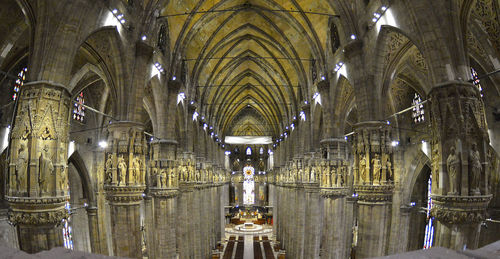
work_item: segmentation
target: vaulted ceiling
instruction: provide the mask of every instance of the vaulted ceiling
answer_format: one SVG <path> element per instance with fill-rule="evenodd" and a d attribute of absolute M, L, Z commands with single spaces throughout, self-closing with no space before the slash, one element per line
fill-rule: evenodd
<path fill-rule="evenodd" d="M 162 11 L 163 19 L 168 23 L 170 47 L 176 61 L 181 60 L 187 69 L 189 99 L 196 100 L 199 112 L 204 115 L 210 125 L 219 130 L 219 135 L 265 135 L 278 136 L 286 125 L 290 124 L 293 117 L 298 115 L 301 104 L 311 92 L 312 78 L 312 68 L 320 72 L 325 62 L 325 51 L 331 17 L 335 14 L 329 1 L 304 0 L 171 0 Z"/>

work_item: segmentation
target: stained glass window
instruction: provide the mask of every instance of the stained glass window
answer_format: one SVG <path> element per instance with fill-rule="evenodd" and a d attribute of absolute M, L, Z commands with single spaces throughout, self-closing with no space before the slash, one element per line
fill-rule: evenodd
<path fill-rule="evenodd" d="M 85 102 L 83 92 L 79 92 L 81 93 L 76 97 L 76 102 L 74 102 L 73 119 L 83 123 L 84 122 L 85 110 L 84 104 Z"/>
<path fill-rule="evenodd" d="M 422 100 L 419 94 L 415 93 L 415 95 L 412 102 L 413 109 L 412 110 L 412 117 L 414 121 L 414 123 L 419 123 L 424 122 L 425 118 L 425 114 L 424 105 L 422 104 Z"/>
<path fill-rule="evenodd" d="M 27 67 L 25 67 L 19 72 L 13 88 L 14 92 L 12 96 L 13 100 L 15 100 L 18 98 L 20 91 L 21 88 L 24 83 L 26 75 L 27 69 Z"/>
<path fill-rule="evenodd" d="M 69 249 L 73 250 L 72 231 L 72 227 L 70 226 L 71 218 L 71 214 L 70 214 L 71 208 L 69 201 L 67 201 L 65 205 L 65 208 L 70 216 L 66 219 L 64 219 L 62 220 L 63 226 L 62 230 L 63 234 L 64 247 L 67 249 Z"/>
<path fill-rule="evenodd" d="M 246 152 L 247 155 L 251 155 L 252 153 L 252 149 L 249 147 L 247 147 Z"/>
<path fill-rule="evenodd" d="M 433 225 L 434 217 L 432 217 L 430 213 L 432 206 L 431 192 L 432 182 L 432 174 L 429 178 L 428 182 L 427 201 L 427 213 L 426 211 L 427 219 L 427 224 L 425 230 L 425 235 L 424 240 L 423 249 L 428 249 L 432 247 L 433 243 L 434 227 Z"/>
<path fill-rule="evenodd" d="M 482 89 L 480 82 L 479 76 L 476 71 L 473 67 L 469 68 L 471 69 L 471 74 L 473 82 L 473 83 L 479 90 L 481 94 L 481 98 L 483 96 Z"/>

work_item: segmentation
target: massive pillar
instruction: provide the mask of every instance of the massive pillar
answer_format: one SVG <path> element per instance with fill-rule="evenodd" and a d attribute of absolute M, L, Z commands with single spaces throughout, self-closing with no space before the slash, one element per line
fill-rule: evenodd
<path fill-rule="evenodd" d="M 328 165 L 325 169 L 327 173 L 322 175 L 327 179 L 322 179 L 321 186 L 321 197 L 322 195 L 324 221 L 323 222 L 322 249 L 321 258 L 349 258 L 349 249 L 352 236 L 352 219 L 353 207 L 347 203 L 347 199 L 352 192 L 350 188 L 352 183 L 349 179 L 351 179 L 348 168 L 348 160 L 347 142 L 342 138 L 330 138 L 321 140 L 322 150 L 322 154 L 326 154 Z"/>
<path fill-rule="evenodd" d="M 387 250 L 388 235 L 391 218 L 391 209 L 393 185 L 393 148 L 391 144 L 391 130 L 386 123 L 374 121 L 375 122 L 364 122 L 356 125 L 353 143 L 354 157 L 354 171 L 355 179 L 354 186 L 355 192 L 359 195 L 358 208 L 359 235 L 357 252 L 356 256 L 362 258 L 372 257 L 385 255 Z"/>
<path fill-rule="evenodd" d="M 24 85 L 19 100 L 15 122 L 11 137 L 9 167 L 9 186 L 6 198 L 10 206 L 9 221 L 16 226 L 19 234 L 20 249 L 30 253 L 34 253 L 63 245 L 61 220 L 68 216 L 64 206 L 68 198 L 67 154 L 69 123 L 69 113 L 71 105 L 69 93 L 63 86 L 46 82 L 32 82 Z"/>
<path fill-rule="evenodd" d="M 150 255 L 157 258 L 176 258 L 176 216 L 177 206 L 178 184 L 179 179 L 178 174 L 180 169 L 173 159 L 175 158 L 177 142 L 173 140 L 156 140 L 152 142 L 153 150 L 153 159 L 151 160 L 149 186 L 149 192 L 153 198 L 153 219 L 155 230 L 154 241 L 151 242 Z"/>
<path fill-rule="evenodd" d="M 131 122 L 116 122 L 108 125 L 110 145 L 106 153 L 105 172 L 105 189 L 110 207 L 112 238 L 114 255 L 119 256 L 135 258 L 142 258 L 142 238 L 140 220 L 140 205 L 145 187 L 145 139 L 142 124 Z"/>
<path fill-rule="evenodd" d="M 491 198 L 487 172 L 489 141 L 484 112 L 484 107 L 479 90 L 470 83 L 460 82 L 449 82 L 432 89 L 430 93 L 431 104 L 432 146 L 432 195 L 433 205 L 431 213 L 437 220 L 435 238 L 435 245 L 456 249 L 477 249 L 481 222 L 485 220 L 486 209 Z"/>
<path fill-rule="evenodd" d="M 306 216 L 305 221 L 305 232 L 303 236 L 297 236 L 300 238 L 304 238 L 304 254 L 303 258 L 319 258 L 321 233 L 322 217 L 320 207 L 320 199 L 319 195 L 320 191 L 319 187 L 317 183 L 304 183 L 304 188 L 305 202 L 301 205 L 305 207 Z"/>

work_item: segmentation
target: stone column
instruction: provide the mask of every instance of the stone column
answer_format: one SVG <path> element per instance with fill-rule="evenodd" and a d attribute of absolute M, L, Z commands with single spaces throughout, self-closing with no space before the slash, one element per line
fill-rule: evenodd
<path fill-rule="evenodd" d="M 145 188 L 145 139 L 142 124 L 131 122 L 117 122 L 109 125 L 107 130 L 110 132 L 109 141 L 110 145 L 106 153 L 105 172 L 105 189 L 110 207 L 112 238 L 114 255 L 119 256 L 135 258 L 142 258 L 142 238 L 140 220 L 140 206 Z"/>
<path fill-rule="evenodd" d="M 69 111 L 72 106 L 69 93 L 63 86 L 46 82 L 31 82 L 24 85 L 19 99 L 18 108 L 11 136 L 8 185 L 8 190 L 6 198 L 10 206 L 9 221 L 17 227 L 19 237 L 20 249 L 29 253 L 34 253 L 63 245 L 61 220 L 68 216 L 64 206 L 68 198 L 67 156 L 69 121 Z"/>
<path fill-rule="evenodd" d="M 155 239 L 150 249 L 155 251 L 153 253 L 157 258 L 176 258 L 177 242 L 175 231 L 177 223 L 176 216 L 178 191 L 179 173 L 186 171 L 175 163 L 177 142 L 173 140 L 164 140 L 157 140 L 152 142 L 153 152 L 150 168 L 149 191 L 153 198 L 153 216 Z"/>
<path fill-rule="evenodd" d="M 303 205 L 305 208 L 305 215 L 307 216 L 305 220 L 305 232 L 303 236 L 304 240 L 304 258 L 310 258 L 312 259 L 319 258 L 321 236 L 320 229 L 322 225 L 320 211 L 320 195 L 319 197 L 320 190 L 318 184 L 314 183 L 304 183 L 305 198 L 305 202 Z"/>
<path fill-rule="evenodd" d="M 96 206 L 90 206 L 86 208 L 88 218 L 89 232 L 91 247 L 91 252 L 94 253 L 101 253 L 102 249 L 100 245 L 99 235 L 99 231 L 97 211 L 98 210 Z"/>
<path fill-rule="evenodd" d="M 358 231 L 359 235 L 357 252 L 356 256 L 361 258 L 381 256 L 387 253 L 389 227 L 391 222 L 391 209 L 393 186 L 393 148 L 391 145 L 391 130 L 386 123 L 375 121 L 360 123 L 355 126 L 355 133 L 353 142 L 355 181 L 354 188 L 359 197 L 358 205 L 359 205 L 358 215 L 359 225 Z"/>
<path fill-rule="evenodd" d="M 489 141 L 484 112 L 484 107 L 479 90 L 470 83 L 462 82 L 447 82 L 432 89 L 430 93 L 430 103 L 432 134 L 432 195 L 433 205 L 431 213 L 438 221 L 435 228 L 435 245 L 455 249 L 475 249 L 478 245 L 480 225 L 486 218 L 486 209 L 492 197 L 489 186 L 487 169 L 490 162 L 488 157 Z"/>

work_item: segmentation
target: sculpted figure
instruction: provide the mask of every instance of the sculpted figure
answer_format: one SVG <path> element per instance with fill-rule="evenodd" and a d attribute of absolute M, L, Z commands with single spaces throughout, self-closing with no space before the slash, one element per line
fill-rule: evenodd
<path fill-rule="evenodd" d="M 303 180 L 305 181 L 303 182 L 309 182 L 310 176 L 310 170 L 309 166 L 306 166 Z"/>
<path fill-rule="evenodd" d="M 359 163 L 359 173 L 361 180 L 361 181 L 363 184 L 366 180 L 366 158 L 363 154 Z"/>
<path fill-rule="evenodd" d="M 432 155 L 432 165 L 433 177 L 433 181 L 435 181 L 435 184 L 432 185 L 436 187 L 434 188 L 438 188 L 439 186 L 439 161 L 440 157 L 439 156 L 439 152 L 438 148 L 434 148 Z"/>
<path fill-rule="evenodd" d="M 175 185 L 175 181 L 176 177 L 175 179 L 174 169 L 172 168 L 170 168 L 168 174 L 169 172 L 169 186 L 172 187 Z"/>
<path fill-rule="evenodd" d="M 27 181 L 26 183 L 27 176 L 28 154 L 26 147 L 24 143 L 21 143 L 21 144 L 18 151 L 18 158 L 16 164 L 16 175 L 15 182 L 16 182 L 15 186 L 18 191 L 26 190 L 27 186 Z"/>
<path fill-rule="evenodd" d="M 166 187 L 167 183 L 167 174 L 166 169 L 160 169 L 160 174 L 159 172 L 160 180 L 159 187 L 162 188 Z"/>
<path fill-rule="evenodd" d="M 315 176 L 316 172 L 315 174 L 315 170 L 314 166 L 311 170 L 310 177 L 310 182 L 314 182 L 316 181 Z"/>
<path fill-rule="evenodd" d="M 118 172 L 119 177 L 118 181 L 118 185 L 123 185 L 127 184 L 125 183 L 127 168 L 126 162 L 125 161 L 123 155 L 121 155 L 118 159 L 118 166 L 119 174 Z"/>
<path fill-rule="evenodd" d="M 383 155 L 382 156 L 383 159 L 382 164 L 382 177 L 386 177 L 385 178 L 387 181 L 392 180 L 392 164 L 390 160 L 390 156 L 389 154 L 385 154 Z"/>
<path fill-rule="evenodd" d="M 471 173 L 470 178 L 470 189 L 471 195 L 478 194 L 480 194 L 480 179 L 482 171 L 482 166 L 481 164 L 479 151 L 477 149 L 477 145 L 474 143 L 472 146 L 472 150 L 471 150 L 469 155 L 470 165 L 470 169 Z"/>
<path fill-rule="evenodd" d="M 108 154 L 108 157 L 105 163 L 105 178 L 104 180 L 106 184 L 110 184 L 112 181 L 112 166 L 113 168 L 112 154 Z"/>
<path fill-rule="evenodd" d="M 450 186 L 448 194 L 450 195 L 454 195 L 458 194 L 459 176 L 460 165 L 460 161 L 458 155 L 456 152 L 455 147 L 452 146 L 450 149 L 450 153 L 447 159 L 447 168 L 449 180 L 449 184 Z"/>
<path fill-rule="evenodd" d="M 49 152 L 48 146 L 44 146 L 43 150 L 40 155 L 39 162 L 39 178 L 38 180 L 40 188 L 43 193 L 45 193 L 49 191 L 49 184 L 54 168 L 52 161 L 48 156 L 48 150 Z"/>
<path fill-rule="evenodd" d="M 161 187 L 161 180 L 159 170 L 156 166 L 152 169 L 153 182 L 152 185 L 158 188 Z"/>
<path fill-rule="evenodd" d="M 379 154 L 375 154 L 374 158 L 372 159 L 373 173 L 373 182 L 378 181 L 380 185 L 381 177 L 381 162 L 379 156 Z"/>

